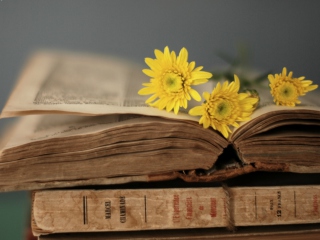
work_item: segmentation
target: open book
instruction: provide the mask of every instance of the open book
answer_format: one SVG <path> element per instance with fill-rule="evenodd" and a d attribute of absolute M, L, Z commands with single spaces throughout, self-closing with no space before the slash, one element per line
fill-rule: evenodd
<path fill-rule="evenodd" d="M 96 184 L 111 184 L 135 181 L 154 181 L 181 178 L 187 181 L 219 181 L 254 171 L 278 171 L 312 173 L 320 172 L 320 109 L 319 98 L 311 93 L 302 98 L 302 104 L 294 108 L 274 105 L 268 89 L 259 89 L 260 97 L 260 106 L 254 113 L 251 120 L 242 124 L 226 139 L 219 133 L 211 129 L 205 129 L 198 123 L 198 119 L 180 110 L 178 115 L 147 106 L 144 102 L 146 98 L 137 94 L 143 83 L 148 81 L 141 71 L 142 67 L 134 64 L 113 58 L 62 52 L 45 51 L 36 53 L 27 63 L 13 92 L 3 110 L 1 116 L 8 117 L 20 116 L 17 123 L 3 138 L 0 148 L 0 191 L 34 189 Z M 212 91 L 212 86 L 208 83 L 206 91 Z"/>

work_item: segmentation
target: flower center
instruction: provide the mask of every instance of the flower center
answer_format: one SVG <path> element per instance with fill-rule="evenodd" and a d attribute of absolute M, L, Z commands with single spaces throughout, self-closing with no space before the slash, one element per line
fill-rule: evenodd
<path fill-rule="evenodd" d="M 279 98 L 283 101 L 290 101 L 294 100 L 298 97 L 297 90 L 293 84 L 287 83 L 285 83 L 280 86 L 279 87 Z"/>
<path fill-rule="evenodd" d="M 183 82 L 182 77 L 175 73 L 173 73 L 169 72 L 171 73 L 166 73 L 163 78 L 163 82 L 164 90 L 168 93 L 176 93 L 180 91 L 183 87 Z"/>
<path fill-rule="evenodd" d="M 226 99 L 222 99 L 218 101 L 217 101 L 211 109 L 210 114 L 213 117 L 218 120 L 223 120 L 229 118 L 229 117 L 232 113 L 232 106 L 229 101 L 225 100 Z"/>

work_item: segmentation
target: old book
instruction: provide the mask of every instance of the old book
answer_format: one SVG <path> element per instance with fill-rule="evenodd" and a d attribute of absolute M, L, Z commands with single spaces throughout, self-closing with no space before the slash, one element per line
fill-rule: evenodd
<path fill-rule="evenodd" d="M 141 231 L 108 232 L 75 233 L 66 233 L 41 235 L 37 238 L 40 240 L 83 240 L 87 239 L 96 240 L 125 240 L 129 239 L 136 240 L 141 240 L 145 239 L 154 240 L 207 240 L 221 240 L 230 239 L 249 240 L 247 239 L 268 240 L 272 239 L 279 240 L 310 240 L 319 239 L 320 235 L 320 224 L 313 224 L 311 225 L 290 225 L 268 226 L 264 226 L 246 227 L 238 228 L 236 232 L 231 232 L 225 229 L 221 228 L 186 229 L 163 230 Z"/>
<path fill-rule="evenodd" d="M 141 71 L 142 67 L 115 58 L 59 52 L 44 51 L 36 54 L 28 61 L 16 86 L 2 112 L 1 117 L 21 116 L 18 122 L 8 133 L 0 145 L 0 191 L 28 189 L 113 184 L 134 181 L 154 181 L 181 178 L 188 182 L 207 181 L 219 181 L 255 171 L 274 171 L 308 173 L 320 172 L 320 103 L 317 93 L 303 97 L 301 105 L 293 108 L 289 107 L 275 106 L 267 89 L 259 91 L 261 99 L 259 108 L 254 112 L 252 119 L 233 130 L 228 140 L 212 129 L 204 129 L 198 122 L 198 118 L 189 115 L 182 111 L 178 115 L 147 106 L 144 102 L 146 98 L 137 94 L 143 83 L 148 81 Z M 213 88 L 211 81 L 204 87 L 207 92 Z M 191 102 L 190 107 L 195 104 Z"/>
<path fill-rule="evenodd" d="M 319 205 L 320 201 L 320 185 L 301 185 L 299 186 L 278 186 L 224 187 L 170 188 L 148 189 L 110 189 L 96 190 L 90 189 L 70 190 L 43 190 L 34 192 L 32 202 L 32 231 L 36 235 L 55 233 L 121 231 L 167 229 L 206 228 L 226 227 L 230 229 L 241 226 L 252 226 L 298 224 L 320 223 Z"/>

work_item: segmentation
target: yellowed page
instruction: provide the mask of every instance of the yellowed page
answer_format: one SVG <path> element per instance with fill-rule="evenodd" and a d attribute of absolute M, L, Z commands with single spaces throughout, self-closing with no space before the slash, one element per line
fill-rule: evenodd
<path fill-rule="evenodd" d="M 118 114 L 129 113 L 175 118 L 190 119 L 196 120 L 197 118 L 188 115 L 187 110 L 181 109 L 180 114 L 178 115 L 147 106 L 144 101 L 149 97 L 138 95 L 138 91 L 143 87 L 141 83 L 149 82 L 149 78 L 142 73 L 142 69 L 148 66 L 139 65 L 112 57 L 103 57 L 98 55 L 80 54 L 64 52 L 46 51 L 41 51 L 33 55 L 33 56 L 27 63 L 20 77 L 17 85 L 4 108 L 1 115 L 2 118 L 23 115 L 39 113 L 43 114 L 58 113 L 85 115 Z M 189 108 L 198 103 L 195 101 L 190 101 Z M 210 92 L 211 88 L 211 82 L 208 87 Z"/>
<path fill-rule="evenodd" d="M 255 134 L 259 131 L 264 131 L 274 129 L 281 120 L 282 122 L 280 125 L 284 125 L 283 123 L 287 125 L 294 124 L 306 124 L 313 119 L 320 119 L 320 103 L 319 98 L 320 90 L 310 92 L 306 95 L 299 98 L 301 100 L 301 104 L 297 105 L 294 107 L 281 106 L 277 106 L 273 101 L 272 95 L 270 94 L 270 90 L 267 85 L 265 88 L 258 88 L 260 99 L 260 103 L 258 107 L 251 116 L 249 121 L 241 122 L 239 127 L 232 129 L 232 133 L 229 138 L 231 142 L 236 142 L 240 138 L 245 138 L 247 134 L 247 136 Z M 261 128 L 256 127 L 263 121 L 267 123 Z M 295 117 L 299 115 L 299 118 Z M 309 116 L 313 115 L 313 117 Z"/>
<path fill-rule="evenodd" d="M 125 127 L 134 131 L 138 125 L 144 124 L 146 130 L 150 124 L 164 128 L 167 126 L 167 132 L 174 130 L 168 127 L 178 126 L 182 122 L 188 123 L 185 120 L 173 121 L 152 116 L 147 116 L 126 114 L 122 115 L 112 114 L 113 115 L 89 116 L 65 115 L 37 115 L 23 116 L 16 125 L 14 130 L 10 131 L 10 138 L 0 146 L 0 155 L 4 150 L 35 142 L 40 142 L 52 139 L 59 139 L 67 137 L 74 137 L 75 141 L 80 136 L 88 136 L 94 134 L 98 134 L 112 129 L 113 131 L 121 129 Z M 198 128 L 203 131 L 206 131 L 196 124 L 198 123 L 188 122 L 190 123 L 184 126 L 197 126 L 188 131 L 191 132 Z M 63 146 L 67 148 L 72 146 Z M 140 132 L 136 132 L 137 136 Z M 163 131 L 160 128 L 159 131 Z"/>

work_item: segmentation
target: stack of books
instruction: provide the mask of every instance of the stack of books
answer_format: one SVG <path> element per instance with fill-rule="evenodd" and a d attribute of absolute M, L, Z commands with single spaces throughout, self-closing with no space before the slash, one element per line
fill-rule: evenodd
<path fill-rule="evenodd" d="M 144 97 L 137 94 L 143 83 L 148 81 L 141 71 L 142 67 L 120 59 L 101 56 L 54 51 L 41 51 L 34 54 L 27 63 L 16 86 L 2 111 L 1 117 L 16 117 L 17 121 L 2 138 L 0 150 L 0 191 L 32 190 L 32 213 L 31 224 L 33 233 L 40 239 L 153 239 L 203 239 L 244 238 L 251 236 L 262 239 L 279 236 L 298 236 L 311 237 L 320 236 L 320 215 L 319 211 L 320 197 L 320 108 L 319 97 L 315 94 L 306 96 L 301 105 L 293 108 L 274 105 L 267 88 L 260 91 L 260 105 L 252 115 L 252 119 L 234 130 L 228 140 L 214 129 L 206 129 L 197 123 L 199 119 L 181 111 L 178 115 L 146 106 Z M 277 178 L 262 172 L 278 173 Z M 212 88 L 211 81 L 205 87 Z"/>

